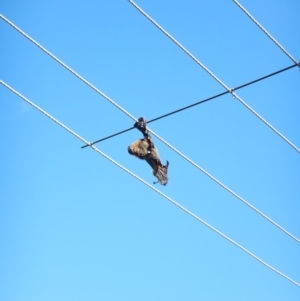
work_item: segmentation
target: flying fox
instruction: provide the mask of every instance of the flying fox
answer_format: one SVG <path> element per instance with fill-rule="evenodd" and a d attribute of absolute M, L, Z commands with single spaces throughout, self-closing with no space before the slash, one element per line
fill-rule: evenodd
<path fill-rule="evenodd" d="M 159 180 L 153 184 L 159 183 L 165 186 L 168 182 L 168 174 L 167 176 L 169 163 L 170 162 L 166 161 L 166 165 L 162 165 L 158 152 L 154 144 L 146 125 L 146 120 L 144 117 L 140 117 L 134 125 L 134 127 L 138 129 L 143 134 L 144 138 L 136 141 L 129 146 L 128 149 L 129 154 L 133 155 L 142 160 L 146 160 L 148 164 L 152 167 L 153 171 L 153 175 Z"/>

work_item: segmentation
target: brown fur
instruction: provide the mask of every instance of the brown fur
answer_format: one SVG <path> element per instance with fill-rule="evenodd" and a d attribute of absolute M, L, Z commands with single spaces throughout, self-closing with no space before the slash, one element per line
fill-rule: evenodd
<path fill-rule="evenodd" d="M 169 162 L 167 160 L 167 165 L 163 166 L 160 160 L 160 158 L 157 150 L 153 144 L 153 143 L 150 136 L 146 130 L 142 129 L 145 138 L 136 141 L 129 146 L 128 149 L 129 154 L 133 155 L 138 158 L 144 160 L 146 160 L 148 164 L 152 167 L 153 171 L 153 174 L 158 180 L 162 185 L 166 185 L 168 181 L 168 177 L 167 175 Z"/>

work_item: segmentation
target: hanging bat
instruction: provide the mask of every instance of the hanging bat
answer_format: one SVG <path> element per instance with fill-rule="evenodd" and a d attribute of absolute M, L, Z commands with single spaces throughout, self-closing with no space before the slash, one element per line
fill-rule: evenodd
<path fill-rule="evenodd" d="M 166 165 L 162 165 L 158 152 L 146 127 L 146 122 L 145 118 L 141 117 L 134 125 L 137 129 L 143 133 L 144 138 L 136 141 L 129 146 L 128 149 L 129 154 L 133 155 L 140 159 L 145 160 L 151 166 L 153 170 L 153 175 L 159 180 L 156 182 L 154 184 L 158 182 L 163 185 L 166 185 L 168 182 L 168 175 L 167 175 L 169 163 L 168 160 Z"/>

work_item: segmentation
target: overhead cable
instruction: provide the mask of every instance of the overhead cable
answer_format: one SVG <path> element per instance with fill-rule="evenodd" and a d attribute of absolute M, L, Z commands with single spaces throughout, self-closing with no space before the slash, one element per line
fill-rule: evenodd
<path fill-rule="evenodd" d="M 227 94 L 231 92 L 227 91 L 226 91 L 221 93 L 220 93 L 205 99 L 192 104 L 176 110 L 160 116 L 147 121 L 147 125 L 148 124 L 167 117 L 180 112 L 191 108 L 195 106 L 199 105 Z M 293 68 L 297 66 L 297 64 L 294 64 L 290 66 L 277 71 L 247 83 L 232 89 L 232 91 L 236 91 L 237 90 L 253 84 L 268 78 L 283 72 Z M 135 129 L 135 127 L 131 127 L 116 133 L 100 139 L 95 141 L 91 143 L 93 145 L 97 143 L 101 142 L 119 135 L 129 131 L 133 129 Z M 83 146 L 80 148 L 84 148 L 89 146 L 89 144 L 87 144 Z"/>
<path fill-rule="evenodd" d="M 295 240 L 300 244 L 300 240 L 286 230 L 270 218 L 248 202 L 244 199 L 217 179 L 210 174 L 208 172 L 182 153 L 162 138 L 150 129 L 147 130 L 151 133 L 175 152 L 191 164 L 201 171 L 211 179 L 222 187 L 253 210 L 271 223 L 286 234 Z M 25 33 L 10 21 L 1 15 L 0 15 L 5 21 L 19 32 L 37 46 L 52 58 L 78 78 L 111 103 L 132 119 L 137 122 L 137 119 L 124 109 L 85 79 L 72 69 L 56 57 L 46 49 Z M 88 145 L 92 146 L 91 142 L 87 142 Z"/>
<path fill-rule="evenodd" d="M 291 54 L 275 39 L 260 23 L 238 2 L 239 1 L 233 0 L 234 3 L 250 18 L 265 34 L 281 49 L 292 61 L 300 67 L 300 62 L 297 62 Z"/>
<path fill-rule="evenodd" d="M 273 271 L 280 275 L 294 284 L 300 288 L 300 284 L 291 278 L 287 276 L 267 263 L 227 236 L 193 213 L 178 203 L 168 196 L 149 184 L 141 178 L 133 173 L 129 170 L 114 160 L 97 148 L 91 144 L 91 148 L 117 166 L 150 188 L 176 206 L 212 230 L 216 233 L 224 238 L 259 262 Z M 56 119 L 51 115 L 42 109 L 34 103 L 21 94 L 0 79 L 1 84 L 21 98 L 40 112 L 49 118 L 68 132 L 84 143 L 90 143 L 72 130 Z"/>
<path fill-rule="evenodd" d="M 243 100 L 231 89 L 228 87 L 217 77 L 203 64 L 192 54 L 184 47 L 173 37 L 154 20 L 135 3 L 131 0 L 127 0 L 143 15 L 153 24 L 169 38 L 181 49 L 191 58 L 222 86 L 229 92 L 257 117 L 271 129 L 286 142 L 291 146 L 298 152 L 300 153 L 300 149 L 296 146 L 290 141 L 274 127 L 251 107 Z"/>
<path fill-rule="evenodd" d="M 76 72 L 59 59 L 50 52 L 40 44 L 19 28 L 16 25 L 6 18 L 1 14 L 0 13 L 0 18 L 2 19 L 15 29 L 30 41 L 43 51 L 53 59 L 65 68 L 74 75 L 91 88 L 99 94 L 106 99 L 120 110 L 131 118 L 135 120 L 135 118 L 129 113 L 116 103 L 112 100 L 106 95 L 89 82 Z"/>

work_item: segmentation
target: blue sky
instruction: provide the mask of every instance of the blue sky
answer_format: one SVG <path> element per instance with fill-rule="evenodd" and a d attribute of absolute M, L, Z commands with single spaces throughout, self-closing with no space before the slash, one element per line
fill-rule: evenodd
<path fill-rule="evenodd" d="M 273 272 L 130 176 L 90 149 L 80 149 L 83 144 L 1 85 L 0 90 L 1 173 L 0 226 L 0 299 L 9 301 L 90 300 L 300 300 L 300 288 Z M 143 116 L 148 120 L 224 91 L 222 87 L 144 17 L 127 1 L 29 1 L 1 0 L 0 12 L 46 48 L 137 118 Z M 300 234 L 299 211 L 300 188 L 299 181 L 300 158 L 297 152 L 229 94 L 151 124 L 151 129 L 219 180 L 298 238 Z M 229 87 L 234 87 L 294 64 L 232 1 L 154 1 L 138 0 L 137 4 L 159 23 Z M 90 142 L 132 126 L 133 121 L 80 81 L 7 24 L 0 19 L 0 78 Z M 300 245 L 246 206 L 154 137 L 162 161 L 170 161 L 168 185 L 156 187 L 262 259 L 299 283 L 300 279 Z M 294 68 L 281 74 L 240 90 L 236 93 L 298 147 L 300 147 L 299 96 L 299 68 Z M 300 60 L 299 0 L 256 1 L 242 0 L 242 4 L 296 59 Z M 142 136 L 137 130 L 122 135 L 98 144 L 99 149 L 151 184 L 154 180 L 149 165 L 127 154 L 127 146 Z"/>

